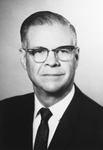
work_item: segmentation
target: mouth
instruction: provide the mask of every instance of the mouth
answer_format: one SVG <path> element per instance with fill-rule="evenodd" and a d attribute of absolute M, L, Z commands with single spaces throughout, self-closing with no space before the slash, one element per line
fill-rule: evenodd
<path fill-rule="evenodd" d="M 63 76 L 65 74 L 44 74 L 41 76 L 55 76 L 53 77 L 57 76 L 55 77 L 59 76 Z"/>
<path fill-rule="evenodd" d="M 63 78 L 64 74 L 43 74 L 42 77 L 47 80 L 51 81 L 52 80 L 61 80 Z"/>

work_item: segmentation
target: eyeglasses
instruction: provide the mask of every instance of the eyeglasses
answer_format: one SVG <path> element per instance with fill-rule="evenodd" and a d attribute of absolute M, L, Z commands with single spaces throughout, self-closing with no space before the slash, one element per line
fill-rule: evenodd
<path fill-rule="evenodd" d="M 49 50 L 46 48 L 42 47 L 38 47 L 31 49 L 23 49 L 27 51 L 25 52 L 27 52 L 31 55 L 33 56 L 33 60 L 38 63 L 42 63 L 45 62 L 49 54 L 49 52 L 54 52 L 55 57 L 59 60 L 64 61 L 71 61 L 73 55 L 72 55 L 74 50 L 78 48 L 76 47 L 71 45 L 67 45 L 65 46 L 61 46 L 55 49 Z"/>

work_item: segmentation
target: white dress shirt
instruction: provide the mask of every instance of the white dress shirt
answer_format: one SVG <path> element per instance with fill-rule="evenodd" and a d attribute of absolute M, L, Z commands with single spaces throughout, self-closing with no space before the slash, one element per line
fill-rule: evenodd
<path fill-rule="evenodd" d="M 58 125 L 61 118 L 65 111 L 72 99 L 74 95 L 75 90 L 74 85 L 70 93 L 62 100 L 54 105 L 50 107 L 49 108 L 53 115 L 51 117 L 48 122 L 49 126 L 49 132 L 48 143 L 48 147 L 52 139 L 56 129 Z M 34 114 L 33 129 L 33 144 L 34 146 L 37 130 L 38 128 L 41 120 L 41 116 L 42 115 L 38 114 L 38 111 L 43 107 L 44 107 L 39 101 L 35 95 L 35 110 Z"/>

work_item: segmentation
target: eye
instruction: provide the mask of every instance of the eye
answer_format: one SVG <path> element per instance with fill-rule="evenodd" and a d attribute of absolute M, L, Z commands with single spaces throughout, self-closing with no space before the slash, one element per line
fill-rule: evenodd
<path fill-rule="evenodd" d="M 43 49 L 31 49 L 33 50 L 29 51 L 32 55 L 38 54 L 42 54 L 46 51 Z"/>
<path fill-rule="evenodd" d="M 57 52 L 64 53 L 69 53 L 69 50 L 65 49 L 62 49 Z"/>
<path fill-rule="evenodd" d="M 46 51 L 42 49 L 38 49 L 37 48 L 36 53 L 42 53 Z"/>

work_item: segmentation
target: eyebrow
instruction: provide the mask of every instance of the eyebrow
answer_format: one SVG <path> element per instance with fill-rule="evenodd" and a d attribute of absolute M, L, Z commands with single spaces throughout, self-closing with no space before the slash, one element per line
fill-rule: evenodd
<path fill-rule="evenodd" d="M 36 46 L 32 48 L 27 48 L 30 49 L 47 49 L 48 51 L 48 48 L 41 46 Z M 56 48 L 53 49 L 65 48 L 70 46 L 71 48 L 71 46 L 74 47 L 76 46 L 73 45 L 62 45 L 64 46 L 60 46 Z"/>
<path fill-rule="evenodd" d="M 35 49 L 48 49 L 45 47 L 40 46 L 36 46 L 32 48 L 27 48 L 32 50 Z"/>

